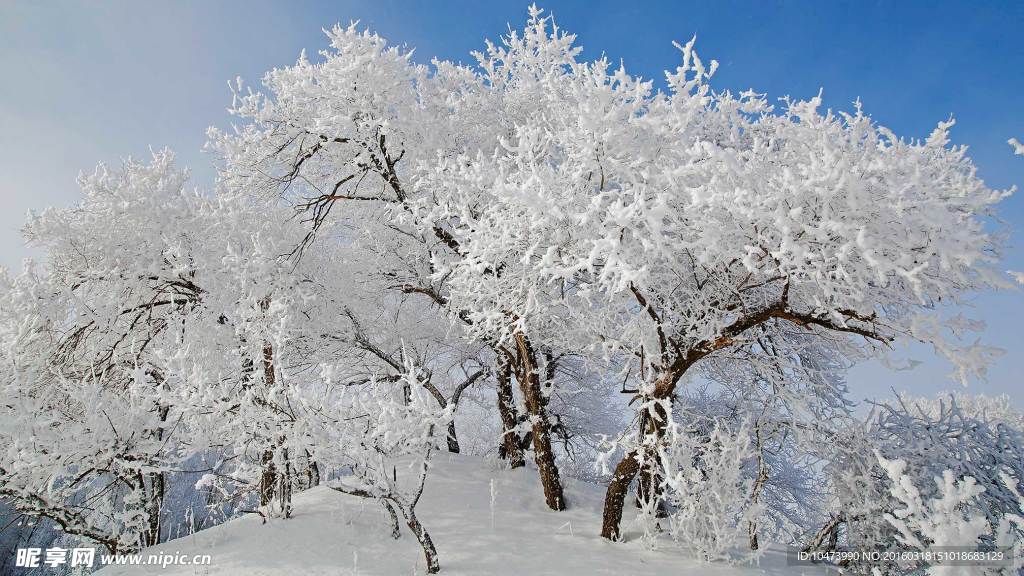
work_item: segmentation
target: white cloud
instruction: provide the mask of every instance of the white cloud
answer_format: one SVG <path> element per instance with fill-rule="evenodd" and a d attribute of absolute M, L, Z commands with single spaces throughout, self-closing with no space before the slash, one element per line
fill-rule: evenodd
<path fill-rule="evenodd" d="M 1015 138 L 1011 138 L 1007 141 L 1014 149 L 1014 153 L 1017 155 L 1024 155 L 1024 145 Z"/>

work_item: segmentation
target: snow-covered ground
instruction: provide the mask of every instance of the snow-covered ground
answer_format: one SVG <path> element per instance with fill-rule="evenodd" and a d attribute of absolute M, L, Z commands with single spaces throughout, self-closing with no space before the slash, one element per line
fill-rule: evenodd
<path fill-rule="evenodd" d="M 498 470 L 480 458 L 443 454 L 436 456 L 418 514 L 434 540 L 439 553 L 442 574 L 465 576 L 490 575 L 687 575 L 824 574 L 822 570 L 787 566 L 783 550 L 767 549 L 758 566 L 732 566 L 696 562 L 668 543 L 657 550 L 646 550 L 633 533 L 631 542 L 615 544 L 599 538 L 602 487 L 591 484 L 567 481 L 570 509 L 556 513 L 545 508 L 534 470 Z M 211 566 L 108 567 L 98 573 L 103 576 L 123 574 L 276 576 L 309 575 L 412 575 L 426 572 L 422 551 L 404 525 L 400 540 L 390 539 L 388 519 L 379 504 L 321 487 L 296 495 L 294 518 L 261 524 L 259 516 L 250 515 L 147 550 L 142 553 L 210 554 Z"/>

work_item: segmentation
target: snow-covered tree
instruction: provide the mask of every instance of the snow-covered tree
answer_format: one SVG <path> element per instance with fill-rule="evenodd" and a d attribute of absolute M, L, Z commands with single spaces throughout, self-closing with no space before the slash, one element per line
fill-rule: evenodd
<path fill-rule="evenodd" d="M 470 149 L 490 150 L 498 146 L 503 127 L 493 121 L 493 107 L 480 77 L 467 68 L 439 62 L 433 72 L 410 61 L 411 53 L 387 45 L 382 38 L 352 26 L 330 30 L 331 50 L 323 52 L 323 61 L 313 64 L 304 56 L 292 67 L 272 71 L 263 79 L 268 93 L 239 94 L 231 111 L 246 123 L 231 133 L 211 130 L 210 145 L 223 159 L 222 185 L 275 198 L 282 192 L 310 225 L 310 232 L 298 251 L 306 253 L 316 235 L 334 237 L 334 232 L 358 225 L 361 234 L 371 236 L 388 256 L 379 260 L 376 275 L 387 280 L 391 290 L 420 296 L 472 330 L 475 337 L 492 348 L 497 364 L 493 372 L 503 373 L 505 364 L 518 382 L 530 423 L 532 443 L 548 506 L 561 510 L 565 504 L 554 453 L 545 391 L 543 357 L 546 349 L 517 328 L 519 311 L 510 308 L 499 328 L 478 328 L 472 313 L 453 304 L 441 264 L 449 260 L 462 261 L 466 251 L 451 233 L 452 222 L 426 221 L 419 214 L 424 203 L 431 205 L 433 193 L 416 184 L 418 165 L 435 161 L 437 157 Z M 500 409 L 508 411 L 508 389 L 499 394 Z M 486 275 L 502 273 L 498 270 L 480 270 Z M 452 113 L 455 105 L 466 113 Z M 452 93 L 465 96 L 452 100 Z"/>
<path fill-rule="evenodd" d="M 187 450 L 173 431 L 186 412 L 177 401 L 184 392 L 169 380 L 158 359 L 160 349 L 176 345 L 179 327 L 200 305 L 204 292 L 195 282 L 194 252 L 200 236 L 194 225 L 203 200 L 183 188 L 188 173 L 174 168 L 170 152 L 159 152 L 149 165 L 129 160 L 120 172 L 100 166 L 94 174 L 81 178 L 84 201 L 71 209 L 51 209 L 31 218 L 25 230 L 29 241 L 47 251 L 45 263 L 31 264 L 17 277 L 4 279 L 0 322 L 3 368 L 0 435 L 5 447 L 0 465 L 0 491 L 22 513 L 50 518 L 68 533 L 92 539 L 113 551 L 128 551 L 159 542 L 161 535 L 160 514 L 169 469 Z"/>
<path fill-rule="evenodd" d="M 334 366 L 326 365 L 321 368 L 325 383 L 336 385 L 331 396 L 318 403 L 313 411 L 322 418 L 309 428 L 316 441 L 316 457 L 330 462 L 341 471 L 340 477 L 327 484 L 333 489 L 347 494 L 380 500 L 391 517 L 393 537 L 399 538 L 397 510 L 423 549 L 428 573 L 437 573 L 440 568 L 437 552 L 429 534 L 419 520 L 415 510 L 425 487 L 430 459 L 438 441 L 452 419 L 455 404 L 440 406 L 424 386 L 421 367 L 405 354 L 398 380 L 373 378 L 367 382 L 335 382 Z"/>
<path fill-rule="evenodd" d="M 671 400 L 683 376 L 720 356 L 740 351 L 753 356 L 793 357 L 784 335 L 798 331 L 850 357 L 881 353 L 898 337 L 925 341 L 952 360 L 961 379 L 980 373 L 992 351 L 976 344 L 960 346 L 954 338 L 975 325 L 934 311 L 943 302 L 955 303 L 970 291 L 1008 285 L 996 264 L 1000 240 L 985 231 L 984 217 L 1007 192 L 989 190 L 976 175 L 964 149 L 949 146 L 947 121 L 924 142 L 902 140 L 857 109 L 849 114 L 820 110 L 821 99 L 785 100 L 776 112 L 762 94 L 713 92 L 708 82 L 716 64 L 705 66 L 689 44 L 682 48 L 684 65 L 667 75 L 668 93 L 657 92 L 621 70 L 611 72 L 607 61 L 579 62 L 570 37 L 535 12 L 522 36 L 512 35 L 480 58 L 486 85 L 511 102 L 529 100 L 533 109 L 529 120 L 514 124 L 496 149 L 439 158 L 418 183 L 442 200 L 423 219 L 457 223 L 450 228 L 465 255 L 442 269 L 456 302 L 471 310 L 476 323 L 500 325 L 504 310 L 511 309 L 539 342 L 567 336 L 567 345 L 634 357 L 643 399 Z M 646 459 L 634 448 L 621 460 L 607 494 L 604 536 L 615 539 L 626 490 Z M 652 436 L 661 437 L 667 417 L 657 413 L 642 421 Z M 502 270 L 498 276 L 473 271 Z"/>

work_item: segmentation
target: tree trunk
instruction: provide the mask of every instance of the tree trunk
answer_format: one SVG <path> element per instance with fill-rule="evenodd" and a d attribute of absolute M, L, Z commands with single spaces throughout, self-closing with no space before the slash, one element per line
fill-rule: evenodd
<path fill-rule="evenodd" d="M 453 407 L 453 417 L 447 427 L 446 440 L 449 453 L 460 453 L 460 446 L 457 437 L 454 416 L 454 412 L 458 405 L 460 392 L 456 391 L 453 395 L 451 403 Z M 435 399 L 443 410 L 449 406 L 449 402 L 435 385 L 428 381 L 422 385 Z M 402 388 L 405 394 L 411 394 L 411 390 L 407 385 Z M 409 402 L 407 397 L 406 404 Z M 466 381 L 471 383 L 471 380 Z"/>
<path fill-rule="evenodd" d="M 261 463 L 263 469 L 259 487 L 261 507 L 272 508 L 275 502 L 280 506 L 280 510 L 285 518 L 289 518 L 291 514 L 291 479 L 292 471 L 288 451 L 284 446 L 285 437 L 276 438 L 277 446 L 281 451 L 284 463 L 283 471 L 278 469 L 275 463 L 275 450 L 267 450 L 262 454 Z M 262 348 L 265 391 L 269 392 L 274 386 L 276 382 L 273 345 L 269 341 L 265 341 Z M 269 306 L 269 297 L 260 303 L 264 312 Z"/>
<path fill-rule="evenodd" d="M 641 470 L 639 452 L 635 450 L 630 452 L 618 463 L 606 493 L 602 523 L 602 536 L 613 541 L 620 540 L 620 526 L 625 499 L 631 482 Z M 646 464 L 643 471 L 646 476 L 638 490 L 638 497 L 649 497 L 659 489 L 657 458 L 653 445 L 645 444 L 643 459 Z M 659 442 L 664 433 L 668 418 L 667 410 L 660 404 L 655 404 L 653 417 L 649 412 L 641 416 L 640 426 L 645 435 L 653 438 L 653 444 Z M 674 391 L 674 383 L 679 380 L 677 375 L 671 373 L 663 376 L 655 386 L 655 393 L 660 399 L 669 398 Z"/>
<path fill-rule="evenodd" d="M 637 474 L 640 468 L 637 452 L 631 451 L 616 466 L 612 479 L 609 483 L 604 502 L 601 536 L 612 541 L 617 541 L 621 539 L 620 526 L 625 499 L 632 481 Z"/>
<path fill-rule="evenodd" d="M 145 537 L 145 546 L 153 546 L 160 543 L 161 523 L 161 514 L 166 485 L 166 480 L 164 472 L 154 473 L 149 475 L 150 483 L 150 488 L 146 505 L 149 525 Z"/>
<path fill-rule="evenodd" d="M 636 504 L 638 508 L 652 504 L 656 507 L 654 511 L 657 517 L 664 517 L 664 511 L 660 499 L 662 492 L 662 476 L 656 452 L 652 448 L 645 453 L 644 464 L 639 468 L 636 492 Z M 640 430 L 646 430 L 645 434 L 658 440 L 662 437 L 667 416 L 659 405 L 655 408 L 656 418 L 649 413 L 641 414 Z"/>
<path fill-rule="evenodd" d="M 456 434 L 455 423 L 453 419 L 448 425 L 447 432 L 447 441 L 448 451 L 451 453 L 460 453 L 460 446 Z"/>
<path fill-rule="evenodd" d="M 396 540 L 400 538 L 400 527 L 395 509 L 393 505 L 385 499 L 381 499 L 380 501 L 385 510 L 389 515 L 391 523 L 391 537 Z"/>
<path fill-rule="evenodd" d="M 260 498 L 260 507 L 270 506 L 274 499 L 277 476 L 277 471 L 274 462 L 274 455 L 272 450 L 265 450 L 261 456 L 261 465 L 262 471 L 259 488 Z M 274 386 L 276 378 L 274 366 L 274 359 L 273 348 L 270 342 L 264 341 L 262 350 L 263 356 L 264 388 L 268 391 Z M 269 300 L 261 301 L 261 309 L 266 310 L 269 304 Z"/>
<path fill-rule="evenodd" d="M 542 392 L 535 351 L 524 334 L 516 334 L 516 341 L 520 366 L 517 376 L 532 426 L 535 458 L 548 507 L 553 510 L 560 511 L 565 509 L 563 489 L 551 444 L 551 432 L 546 410 L 547 399 Z"/>
<path fill-rule="evenodd" d="M 844 513 L 839 513 L 831 518 L 815 535 L 807 546 L 802 551 L 809 552 L 815 550 L 831 551 L 836 549 L 838 542 L 838 534 L 840 526 L 846 522 L 847 518 Z"/>
<path fill-rule="evenodd" d="M 274 500 L 277 477 L 276 467 L 273 461 L 273 451 L 265 450 L 261 457 L 261 468 L 262 470 L 259 487 L 260 501 L 260 507 L 269 507 Z"/>
<path fill-rule="evenodd" d="M 291 462 L 287 448 L 282 448 L 282 454 L 285 461 L 284 472 L 278 480 L 278 488 L 279 486 L 278 498 L 284 518 L 290 518 L 292 510 L 292 476 L 293 474 Z"/>
<path fill-rule="evenodd" d="M 436 550 L 430 536 L 420 523 L 417 518 L 414 511 L 410 506 L 408 509 L 400 506 L 408 526 L 422 547 L 425 556 L 428 574 L 435 574 L 439 572 L 440 568 Z"/>
<path fill-rule="evenodd" d="M 507 361 L 502 361 L 497 370 L 496 387 L 498 408 L 502 423 L 502 434 L 498 452 L 500 458 L 505 459 L 513 469 L 525 466 L 525 460 L 516 430 L 519 418 L 515 405 L 511 383 L 511 364 Z"/>
<path fill-rule="evenodd" d="M 164 472 L 149 473 L 149 488 L 146 505 L 149 525 L 147 532 L 144 536 L 145 540 L 145 546 L 153 546 L 160 543 L 161 521 L 161 514 L 166 488 L 166 476 Z M 161 426 L 155 430 L 154 435 L 158 440 L 164 440 L 165 430 L 163 425 L 167 420 L 170 410 L 169 405 L 159 405 L 158 410 Z M 166 387 L 162 377 L 156 376 L 162 387 Z"/>
<path fill-rule="evenodd" d="M 641 508 L 650 503 L 655 503 L 661 493 L 660 484 L 660 476 L 653 462 L 648 461 L 640 470 L 638 474 L 636 493 L 636 505 Z"/>
<path fill-rule="evenodd" d="M 307 468 L 306 472 L 307 480 L 307 488 L 311 488 L 320 485 L 320 473 L 318 464 L 313 458 L 307 449 L 306 453 L 307 459 Z"/>
<path fill-rule="evenodd" d="M 761 440 L 760 429 L 758 428 L 756 434 L 756 438 L 758 454 L 757 458 L 758 468 L 758 475 L 752 490 L 751 501 L 756 505 L 759 501 L 760 495 L 769 476 L 769 471 L 764 461 L 763 449 Z M 758 530 L 757 522 L 751 521 L 748 526 L 749 540 L 749 545 L 751 550 L 755 550 L 759 549 Z"/>

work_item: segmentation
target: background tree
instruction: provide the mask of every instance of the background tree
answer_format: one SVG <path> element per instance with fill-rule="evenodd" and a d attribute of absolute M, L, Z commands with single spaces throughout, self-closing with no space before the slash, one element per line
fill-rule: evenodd
<path fill-rule="evenodd" d="M 190 410 L 177 401 L 188 392 L 169 378 L 160 361 L 161 350 L 178 345 L 178 332 L 201 305 L 205 291 L 196 284 L 195 253 L 200 239 L 202 198 L 183 189 L 188 173 L 174 168 L 170 152 L 155 153 L 150 165 L 129 160 L 119 173 L 101 165 L 94 174 L 82 178 L 83 201 L 72 209 L 51 209 L 31 218 L 25 233 L 31 243 L 47 250 L 47 261 L 5 281 L 3 293 L 3 423 L 0 432 L 8 449 L 0 466 L 0 489 L 20 513 L 50 518 L 67 533 L 87 537 L 114 552 L 132 551 L 162 541 L 161 514 L 169 471 L 190 451 L 175 428 Z"/>

